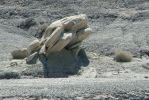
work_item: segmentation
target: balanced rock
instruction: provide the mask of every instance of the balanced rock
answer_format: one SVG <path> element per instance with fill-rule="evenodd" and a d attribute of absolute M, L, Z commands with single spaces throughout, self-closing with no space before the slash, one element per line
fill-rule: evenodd
<path fill-rule="evenodd" d="M 88 27 L 87 20 L 87 16 L 84 14 L 79 14 L 81 15 L 77 15 L 63 18 L 63 19 L 58 20 L 54 22 L 48 26 L 40 41 L 41 41 L 42 44 L 44 44 L 44 50 L 43 54 L 46 54 L 47 55 L 52 52 L 59 51 L 63 49 L 65 49 L 66 45 L 68 48 L 67 44 L 68 45 L 73 41 L 74 41 L 73 44 L 75 44 L 79 42 L 81 42 L 89 36 L 92 32 L 93 31 L 89 28 Z M 53 49 L 54 47 L 54 51 Z M 60 43 L 61 42 L 63 43 Z"/>
<path fill-rule="evenodd" d="M 91 28 L 89 28 L 89 27 L 86 14 L 82 14 L 78 15 L 66 17 L 65 17 L 50 24 L 46 29 L 42 30 L 43 33 L 40 32 L 40 36 L 42 34 L 41 38 L 39 38 L 33 41 L 27 48 L 24 52 L 21 50 L 17 50 L 12 52 L 13 59 L 14 58 L 25 58 L 26 56 L 26 63 L 31 64 L 37 63 L 36 62 L 38 58 L 42 63 L 44 67 L 44 69 L 45 77 L 58 76 L 60 76 L 56 74 L 60 74 L 60 73 L 67 76 L 68 72 L 69 74 L 71 73 L 72 74 L 76 73 L 81 65 L 85 65 L 89 64 L 87 60 L 84 61 L 87 61 L 87 64 L 83 64 L 82 62 L 85 62 L 81 59 L 86 59 L 85 53 L 82 53 L 81 44 L 87 37 L 93 33 Z"/>

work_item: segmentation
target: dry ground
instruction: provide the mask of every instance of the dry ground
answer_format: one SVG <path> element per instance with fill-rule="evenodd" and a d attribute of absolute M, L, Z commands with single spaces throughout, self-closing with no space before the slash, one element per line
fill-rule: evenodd
<path fill-rule="evenodd" d="M 49 24 L 54 21 L 63 17 L 83 13 L 88 15 L 89 21 L 90 26 L 94 29 L 94 34 L 83 43 L 81 47 L 85 49 L 90 61 L 89 66 L 81 68 L 81 69 L 77 75 L 71 76 L 69 78 L 75 77 L 92 78 L 112 78 L 117 79 L 121 78 L 126 79 L 137 79 L 141 80 L 148 79 L 149 75 L 149 62 L 148 58 L 149 52 L 148 53 L 149 47 L 149 0 L 41 0 L 0 0 L 0 79 L 7 78 L 36 78 L 43 77 L 43 73 L 42 66 L 40 62 L 34 65 L 27 65 L 24 60 L 12 60 L 10 53 L 14 49 L 25 47 L 35 38 L 34 36 L 39 32 L 38 28 L 43 24 Z M 118 49 L 123 49 L 131 52 L 134 56 L 132 62 L 124 63 L 118 63 L 113 60 L 114 51 Z"/>

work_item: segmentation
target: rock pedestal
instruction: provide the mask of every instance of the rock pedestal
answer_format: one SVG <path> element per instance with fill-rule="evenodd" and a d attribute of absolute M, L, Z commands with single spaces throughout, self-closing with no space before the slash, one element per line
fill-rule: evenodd
<path fill-rule="evenodd" d="M 74 56 L 72 52 L 64 49 L 62 51 L 54 53 L 50 53 L 47 57 L 46 59 L 43 55 L 42 57 L 42 55 L 39 57 L 44 67 L 44 76 L 47 77 L 69 77 L 67 76 L 72 75 L 77 74 L 77 73 L 81 66 L 86 66 L 90 63 L 89 62 L 85 53 L 84 50 L 80 50 L 79 54 L 78 56 Z"/>

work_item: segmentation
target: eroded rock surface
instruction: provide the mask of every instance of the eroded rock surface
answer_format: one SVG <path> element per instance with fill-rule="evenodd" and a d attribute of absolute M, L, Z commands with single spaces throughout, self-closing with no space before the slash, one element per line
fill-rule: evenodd
<path fill-rule="evenodd" d="M 81 14 L 79 15 L 72 16 L 68 17 L 65 17 L 50 24 L 45 30 L 41 38 L 42 39 L 37 39 L 32 42 L 28 47 L 22 50 L 16 50 L 12 52 L 13 59 L 14 58 L 25 58 L 26 56 L 26 62 L 29 64 L 35 64 L 38 58 L 43 63 L 44 67 L 45 77 L 51 77 L 51 76 L 55 77 L 58 76 L 54 74 L 58 74 L 62 73 L 62 75 L 67 74 L 76 74 L 79 69 L 79 68 L 81 65 L 81 59 L 84 59 L 81 55 L 85 54 L 86 53 L 79 53 L 80 51 L 81 48 L 80 48 L 82 41 L 88 37 L 89 37 L 90 34 L 92 34 L 92 29 L 88 27 L 87 17 L 85 14 Z M 87 55 L 86 58 L 87 60 Z M 49 74 L 50 72 L 50 76 Z"/>

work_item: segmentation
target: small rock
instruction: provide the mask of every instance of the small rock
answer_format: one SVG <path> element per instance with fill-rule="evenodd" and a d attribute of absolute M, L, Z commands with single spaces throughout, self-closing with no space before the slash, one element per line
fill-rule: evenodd
<path fill-rule="evenodd" d="M 145 95 L 149 96 L 149 93 L 145 93 Z"/>
<path fill-rule="evenodd" d="M 22 98 L 13 97 L 12 98 L 8 98 L 0 99 L 1 100 L 18 100 Z"/>
<path fill-rule="evenodd" d="M 94 97 L 93 100 L 97 100 L 101 99 L 101 95 L 98 95 Z"/>
<path fill-rule="evenodd" d="M 95 100 L 110 100 L 107 98 L 110 98 L 106 95 L 100 95 L 96 96 L 92 99 Z"/>
<path fill-rule="evenodd" d="M 17 66 L 19 64 L 16 62 L 12 62 L 11 61 L 10 66 Z"/>
<path fill-rule="evenodd" d="M 19 24 L 18 27 L 22 29 L 28 29 L 32 26 L 36 25 L 36 21 L 32 18 L 29 18 Z"/>
<path fill-rule="evenodd" d="M 38 100 L 38 98 L 36 97 L 30 97 L 29 100 Z M 39 98 L 39 100 L 40 100 L 40 99 Z"/>
<path fill-rule="evenodd" d="M 42 100 L 49 100 L 47 98 L 43 98 Z"/>
<path fill-rule="evenodd" d="M 118 72 L 113 72 L 112 75 L 118 75 Z"/>
<path fill-rule="evenodd" d="M 16 50 L 12 51 L 11 54 L 14 60 L 15 59 L 23 59 L 27 56 L 28 52 L 27 54 L 27 48 L 22 48 L 24 49 Z"/>
<path fill-rule="evenodd" d="M 16 72 L 1 72 L 0 75 L 0 79 L 20 79 L 20 74 Z"/>
<path fill-rule="evenodd" d="M 142 67 L 148 70 L 149 70 L 149 63 L 145 63 L 147 64 L 142 65 Z"/>
<path fill-rule="evenodd" d="M 38 57 L 38 52 L 36 52 L 32 54 L 26 58 L 26 63 L 29 64 L 36 64 Z"/>
<path fill-rule="evenodd" d="M 127 71 L 123 72 L 126 73 L 130 73 Z"/>
<path fill-rule="evenodd" d="M 87 54 L 88 57 L 94 59 L 98 59 L 100 57 L 95 53 L 91 52 Z"/>
<path fill-rule="evenodd" d="M 149 100 L 149 96 L 145 96 L 143 100 Z"/>
<path fill-rule="evenodd" d="M 149 76 L 145 76 L 143 77 L 147 79 L 148 77 Z"/>
<path fill-rule="evenodd" d="M 85 98 L 83 97 L 76 97 L 76 100 L 83 100 Z"/>

